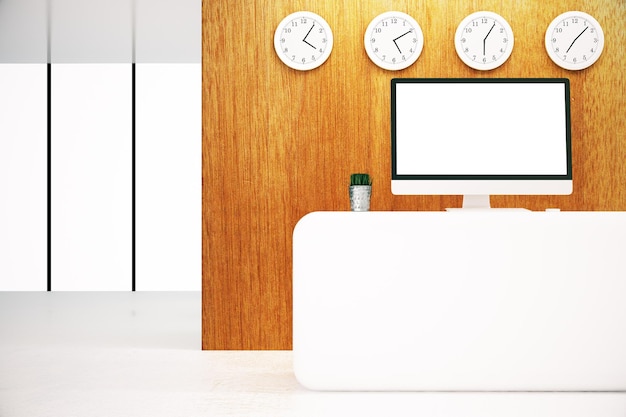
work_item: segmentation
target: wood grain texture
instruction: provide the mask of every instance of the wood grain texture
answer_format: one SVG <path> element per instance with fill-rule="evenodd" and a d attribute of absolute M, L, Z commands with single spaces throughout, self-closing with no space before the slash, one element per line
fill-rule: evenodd
<path fill-rule="evenodd" d="M 372 210 L 437 210 L 462 204 L 459 196 L 392 196 L 390 190 L 390 79 L 396 77 L 567 77 L 571 79 L 574 192 L 571 196 L 498 196 L 491 198 L 494 207 L 518 206 L 538 210 L 556 206 L 564 210 L 626 210 L 626 125 L 624 120 L 626 72 L 626 34 L 621 27 L 626 19 L 626 3 L 622 0 L 576 0 L 556 2 L 505 0 L 462 0 L 348 1 L 328 0 L 312 1 L 280 0 L 270 3 L 263 1 L 204 0 L 203 5 L 203 349 L 291 349 L 291 233 L 298 220 L 308 212 L 323 210 L 349 210 L 347 183 L 350 172 L 369 172 L 374 179 Z M 553 18 L 566 10 L 582 10 L 594 16 L 604 26 L 606 42 L 602 58 L 587 70 L 572 72 L 561 69 L 548 58 L 543 43 L 546 28 Z M 493 71 L 481 72 L 468 68 L 457 57 L 452 40 L 457 24 L 469 13 L 489 9 L 507 18 L 515 33 L 515 48 L 508 62 Z M 333 28 L 335 44 L 328 62 L 313 71 L 300 72 L 284 66 L 273 51 L 273 34 L 278 23 L 288 14 L 298 10 L 310 10 L 323 16 Z M 390 9 L 409 13 L 420 23 L 426 39 L 422 54 L 416 63 L 403 71 L 388 72 L 370 62 L 363 47 L 363 32 L 372 18 Z"/>

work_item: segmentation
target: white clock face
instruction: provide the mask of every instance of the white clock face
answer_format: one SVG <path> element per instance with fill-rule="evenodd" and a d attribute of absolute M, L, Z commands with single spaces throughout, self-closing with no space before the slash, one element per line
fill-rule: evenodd
<path fill-rule="evenodd" d="M 400 70 L 409 67 L 418 59 L 422 51 L 424 43 L 423 33 L 420 26 L 414 18 L 402 12 L 390 11 L 379 15 L 372 20 L 365 31 L 364 42 L 365 49 L 370 59 L 380 67 L 389 70 Z"/>
<path fill-rule="evenodd" d="M 587 68 L 598 60 L 602 52 L 604 44 L 604 35 L 600 24 L 591 16 L 585 13 L 576 11 L 572 11 L 561 14 L 553 20 L 546 31 L 545 40 L 546 51 L 550 57 L 557 65 L 569 70 L 579 70 Z"/>
<path fill-rule="evenodd" d="M 310 70 L 318 67 L 324 63 L 330 55 L 333 45 L 333 35 L 329 24 L 320 16 L 314 13 L 306 11 L 300 11 L 289 15 L 280 22 L 275 32 L 274 45 L 276 52 L 281 61 L 290 67 L 299 70 Z"/>
<path fill-rule="evenodd" d="M 514 44 L 514 40 L 512 28 L 504 18 L 495 13 L 487 11 L 480 11 L 469 15 L 458 25 L 455 35 L 455 47 L 458 55 L 465 64 L 475 69 L 482 70 L 492 70 L 503 64 L 511 55 Z"/>

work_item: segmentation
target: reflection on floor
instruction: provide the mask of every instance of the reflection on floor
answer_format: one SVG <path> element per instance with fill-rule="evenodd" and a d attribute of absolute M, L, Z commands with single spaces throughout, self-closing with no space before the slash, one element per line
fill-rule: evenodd
<path fill-rule="evenodd" d="M 183 416 L 188 417 L 255 416 L 288 417 L 325 416 L 495 416 L 622 416 L 626 414 L 626 393 L 352 393 L 312 392 L 299 386 L 292 372 L 292 351 L 201 351 L 201 297 L 199 292 L 28 292 L 0 292 L 0 417 L 49 417 Z"/>

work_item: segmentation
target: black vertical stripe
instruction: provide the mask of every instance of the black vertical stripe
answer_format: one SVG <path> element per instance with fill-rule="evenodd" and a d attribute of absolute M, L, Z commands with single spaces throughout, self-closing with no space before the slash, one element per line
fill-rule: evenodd
<path fill-rule="evenodd" d="M 132 67 L 131 74 L 132 106 L 131 110 L 132 130 L 132 202 L 132 240 L 131 244 L 132 274 L 132 292 L 136 290 L 136 208 L 136 159 L 135 155 L 136 147 L 136 125 L 135 121 L 136 95 L 136 85 L 135 81 L 136 67 L 135 65 L 136 61 L 136 0 L 131 0 L 131 41 L 132 39 L 131 62 Z"/>
<path fill-rule="evenodd" d="M 131 272 L 132 280 L 132 291 L 136 291 L 136 226 L 135 222 L 136 216 L 136 159 L 135 155 L 136 145 L 135 135 L 136 131 L 135 114 L 136 103 L 135 96 L 136 89 L 135 86 L 135 64 L 133 61 L 131 72 L 131 103 L 132 101 L 131 110 L 131 127 L 132 131 L 131 148 L 132 146 L 131 154 L 132 186 L 131 209 L 132 213 L 131 215 L 132 219 L 131 223 L 132 233 L 131 231 L 132 239 L 131 244 L 132 274 Z"/>
<path fill-rule="evenodd" d="M 52 133 L 51 131 L 52 125 L 51 95 L 52 91 L 51 84 L 52 73 L 51 64 L 49 61 L 47 64 L 47 291 L 52 291 L 52 151 L 51 147 L 52 141 Z"/>

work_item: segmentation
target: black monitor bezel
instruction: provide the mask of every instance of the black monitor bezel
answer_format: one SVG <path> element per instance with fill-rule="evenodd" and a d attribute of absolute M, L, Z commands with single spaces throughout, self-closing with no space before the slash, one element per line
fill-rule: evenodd
<path fill-rule="evenodd" d="M 572 181 L 572 160 L 571 137 L 570 80 L 566 78 L 392 78 L 391 83 L 391 156 L 392 180 L 568 180 Z M 563 175 L 415 175 L 397 174 L 396 135 L 396 85 L 405 83 L 536 83 L 556 83 L 564 85 L 565 97 L 567 173 Z"/>

